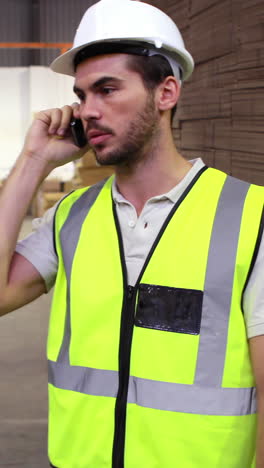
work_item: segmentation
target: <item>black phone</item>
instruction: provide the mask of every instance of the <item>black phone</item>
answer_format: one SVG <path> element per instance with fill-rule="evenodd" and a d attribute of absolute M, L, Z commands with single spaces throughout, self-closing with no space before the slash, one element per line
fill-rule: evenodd
<path fill-rule="evenodd" d="M 70 126 L 72 135 L 75 145 L 81 148 L 85 146 L 88 142 L 85 134 L 81 119 L 75 119 L 75 118 L 71 120 Z"/>

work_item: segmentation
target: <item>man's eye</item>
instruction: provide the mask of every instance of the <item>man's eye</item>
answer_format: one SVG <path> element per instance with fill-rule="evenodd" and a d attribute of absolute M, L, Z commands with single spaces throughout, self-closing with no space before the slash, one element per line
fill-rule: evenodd
<path fill-rule="evenodd" d="M 103 87 L 101 91 L 102 91 L 103 94 L 108 95 L 114 92 L 114 88 L 110 87 Z"/>
<path fill-rule="evenodd" d="M 85 100 L 85 96 L 81 94 L 78 94 L 77 97 L 81 103 L 82 102 Z"/>

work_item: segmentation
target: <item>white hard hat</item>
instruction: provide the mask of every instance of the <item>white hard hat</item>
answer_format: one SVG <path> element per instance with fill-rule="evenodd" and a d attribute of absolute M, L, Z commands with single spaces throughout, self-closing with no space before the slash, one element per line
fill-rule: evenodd
<path fill-rule="evenodd" d="M 76 32 L 72 49 L 55 59 L 51 65 L 51 69 L 56 72 L 73 76 L 75 72 L 74 67 L 74 59 L 76 55 L 80 50 L 92 45 L 100 43 L 143 43 L 149 50 L 151 55 L 160 54 L 166 57 L 171 65 L 173 70 L 180 67 L 182 74 L 182 80 L 186 80 L 191 75 L 194 68 L 194 62 L 192 57 L 186 49 L 181 35 L 177 27 L 170 17 L 157 8 L 143 2 L 130 0 L 101 0 L 89 8 L 84 15 Z"/>

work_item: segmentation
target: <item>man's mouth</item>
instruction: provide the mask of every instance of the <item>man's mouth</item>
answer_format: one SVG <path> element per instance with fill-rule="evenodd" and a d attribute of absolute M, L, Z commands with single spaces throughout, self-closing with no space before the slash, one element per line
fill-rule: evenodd
<path fill-rule="evenodd" d="M 88 137 L 89 143 L 93 146 L 97 146 L 95 145 L 101 144 L 106 141 L 106 140 L 112 136 L 112 134 L 110 133 L 105 132 L 97 130 L 92 130 L 88 132 Z"/>

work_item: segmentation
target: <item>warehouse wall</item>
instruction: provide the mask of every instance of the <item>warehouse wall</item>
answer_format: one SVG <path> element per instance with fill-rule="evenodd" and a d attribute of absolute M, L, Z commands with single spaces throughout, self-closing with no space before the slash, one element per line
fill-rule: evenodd
<path fill-rule="evenodd" d="M 264 161 L 263 128 L 264 106 L 263 94 L 264 90 L 264 52 L 263 48 L 264 34 L 263 21 L 264 17 L 263 0 L 197 0 L 144 0 L 149 3 L 160 8 L 173 18 L 182 32 L 187 46 L 195 59 L 196 67 L 193 77 L 184 85 L 174 124 L 174 134 L 176 143 L 182 153 L 188 158 L 202 156 L 206 163 L 224 170 L 233 175 L 255 183 L 264 184 Z M 19 41 L 31 40 L 40 41 L 71 41 L 76 27 L 82 14 L 96 0 L 27 0 L 0 0 L 0 40 Z M 20 60 L 19 65 L 30 63 L 48 65 L 58 52 L 50 50 L 41 52 L 31 51 L 10 51 L 0 51 L 0 64 L 14 64 L 14 60 Z M 18 128 L 22 131 L 23 122 Z"/>
<path fill-rule="evenodd" d="M 263 130 L 264 108 L 264 15 L 263 0 L 224 0 L 220 2 L 213 0 L 163 0 L 162 2 L 153 0 L 151 4 L 160 7 L 173 18 L 183 33 L 186 45 L 192 54 L 196 63 L 196 68 L 192 79 L 185 84 L 174 125 L 175 140 L 182 153 L 189 158 L 198 156 L 202 156 L 205 162 L 242 179 L 264 185 L 264 135 Z"/>
<path fill-rule="evenodd" d="M 14 67 L 10 68 L 0 67 L 0 82 L 5 84 L 0 89 L 0 99 L 2 110 L 0 114 L 0 180 L 4 178 L 10 170 L 14 163 L 22 147 L 26 131 L 32 120 L 35 113 L 42 109 L 53 107 L 59 107 L 63 105 L 74 102 L 76 98 L 72 90 L 73 84 L 73 78 L 54 73 L 48 67 Z"/>
<path fill-rule="evenodd" d="M 0 42 L 71 42 L 77 26 L 83 14 L 89 6 L 96 2 L 93 0 L 0 0 Z M 0 66 L 22 66 L 39 65 L 48 66 L 59 53 L 59 49 L 46 49 L 42 50 L 36 49 L 0 49 Z"/>

